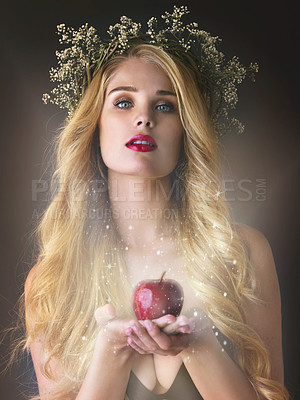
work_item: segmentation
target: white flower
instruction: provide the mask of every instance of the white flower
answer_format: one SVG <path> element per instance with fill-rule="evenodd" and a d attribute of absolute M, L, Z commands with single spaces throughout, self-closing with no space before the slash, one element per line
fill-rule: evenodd
<path fill-rule="evenodd" d="M 229 119 L 229 110 L 233 110 L 238 102 L 237 87 L 245 78 L 248 71 L 254 81 L 254 75 L 258 70 L 258 65 L 252 62 L 247 69 L 242 65 L 236 56 L 226 62 L 224 54 L 217 49 L 222 40 L 217 36 L 211 36 L 208 32 L 198 29 L 198 23 L 194 22 L 184 25 L 182 17 L 190 12 L 186 6 L 174 6 L 172 14 L 166 11 L 161 17 L 165 24 L 164 29 L 159 29 L 157 17 L 151 17 L 147 23 L 148 28 L 146 32 L 149 38 L 148 42 L 173 54 L 182 59 L 183 62 L 189 62 L 184 54 L 188 53 L 192 58 L 202 74 L 201 79 L 206 77 L 209 82 L 214 82 L 215 86 L 205 94 L 209 105 L 211 102 L 217 106 L 211 111 L 211 116 L 215 124 L 216 130 L 221 136 L 225 131 L 235 128 L 239 134 L 243 129 L 243 125 L 234 118 Z M 141 25 L 126 16 L 122 16 L 119 23 L 109 26 L 107 32 L 111 39 L 110 43 L 101 42 L 94 27 L 83 24 L 77 31 L 62 24 L 57 26 L 57 32 L 60 37 L 59 43 L 66 46 L 62 51 L 56 51 L 58 67 L 50 69 L 50 81 L 59 83 L 50 93 L 42 95 L 44 103 L 53 103 L 62 108 L 67 108 L 71 117 L 86 87 L 97 72 L 102 63 L 109 57 L 119 54 L 123 54 L 130 46 L 129 41 L 143 34 Z M 111 46 L 116 42 L 117 46 Z"/>

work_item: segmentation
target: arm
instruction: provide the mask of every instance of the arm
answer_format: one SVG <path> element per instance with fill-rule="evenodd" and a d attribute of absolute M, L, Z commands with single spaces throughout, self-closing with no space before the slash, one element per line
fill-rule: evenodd
<path fill-rule="evenodd" d="M 83 383 L 77 396 L 74 395 L 74 400 L 105 400 L 109 399 L 116 400 L 124 400 L 131 368 L 132 357 L 132 353 L 129 349 L 114 353 L 114 349 L 100 332 L 96 343 L 92 359 Z M 44 355 L 42 351 L 42 342 L 34 342 L 31 347 L 31 352 L 38 383 L 40 395 L 42 400 L 53 387 L 53 382 L 45 377 L 41 371 L 41 362 Z M 51 368 L 55 371 L 57 378 L 63 372 L 57 360 L 51 360 Z"/>
<path fill-rule="evenodd" d="M 129 348 L 114 352 L 115 351 L 108 341 L 106 336 L 101 333 L 98 337 L 94 352 L 93 357 L 83 384 L 75 400 L 105 400 L 109 399 L 116 400 L 122 400 L 124 399 L 132 365 L 132 356 L 133 352 Z"/>
<path fill-rule="evenodd" d="M 248 226 L 239 224 L 238 231 L 243 239 L 250 252 L 250 259 L 254 267 L 257 281 L 260 287 L 260 295 L 267 305 L 256 305 L 245 301 L 243 305 L 247 319 L 248 324 L 258 333 L 270 354 L 271 367 L 272 367 L 271 373 L 272 379 L 284 384 L 284 374 L 282 348 L 282 330 L 281 301 L 280 290 L 272 251 L 269 242 L 262 233 Z"/>
<path fill-rule="evenodd" d="M 125 331 L 129 321 L 114 319 L 114 315 L 110 315 L 106 308 L 97 310 L 96 320 L 104 327 L 100 329 L 95 346 L 91 362 L 79 393 L 71 399 L 78 400 L 124 400 L 128 381 L 134 355 L 134 351 L 127 345 Z M 37 379 L 41 399 L 48 399 L 47 394 L 54 388 L 54 382 L 46 377 L 42 372 L 42 366 L 45 355 L 43 343 L 43 337 L 32 343 L 30 349 Z M 51 359 L 50 364 L 51 369 L 55 374 L 55 378 L 59 379 L 64 372 L 58 360 Z M 25 301 L 34 270 L 32 269 L 26 281 L 25 288 Z M 28 328 L 30 325 L 30 321 L 26 321 Z M 61 399 L 65 400 L 63 393 Z M 114 322 L 110 322 L 113 318 Z"/>

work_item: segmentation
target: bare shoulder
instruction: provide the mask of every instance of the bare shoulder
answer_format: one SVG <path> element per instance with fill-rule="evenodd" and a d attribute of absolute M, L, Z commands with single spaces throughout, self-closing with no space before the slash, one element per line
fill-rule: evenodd
<path fill-rule="evenodd" d="M 275 266 L 273 254 L 270 243 L 264 234 L 258 230 L 252 227 L 245 224 L 239 223 L 235 223 L 234 227 L 236 231 L 244 243 L 250 259 L 250 261 L 256 273 L 256 276 L 259 280 L 264 279 L 272 278 L 272 277 L 277 279 L 276 267 Z"/>
<path fill-rule="evenodd" d="M 247 249 L 249 256 L 249 258 L 255 273 L 255 277 L 259 288 L 261 288 L 261 292 L 260 294 L 263 300 L 268 301 L 272 299 L 274 300 L 274 294 L 277 294 L 278 301 L 280 302 L 278 278 L 272 250 L 269 242 L 263 233 L 256 229 L 245 224 L 237 223 L 235 226 L 236 231 L 243 241 Z"/>
<path fill-rule="evenodd" d="M 256 257 L 254 256 L 260 255 L 266 251 L 272 251 L 268 240 L 264 234 L 258 230 L 248 225 L 241 223 L 233 223 L 234 227 L 236 231 L 244 242 L 251 258 Z"/>
<path fill-rule="evenodd" d="M 25 299 L 26 301 L 26 297 L 31 285 L 33 278 L 37 272 L 37 268 L 38 264 L 35 264 L 31 269 L 28 274 L 26 279 L 24 289 L 25 295 Z"/>

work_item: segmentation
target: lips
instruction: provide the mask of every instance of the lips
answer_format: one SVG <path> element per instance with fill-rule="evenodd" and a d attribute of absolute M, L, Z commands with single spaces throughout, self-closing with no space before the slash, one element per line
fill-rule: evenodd
<path fill-rule="evenodd" d="M 146 152 L 155 150 L 157 147 L 157 145 L 155 141 L 152 137 L 148 135 L 138 134 L 130 139 L 126 144 L 126 147 L 130 149 L 135 151 Z"/>

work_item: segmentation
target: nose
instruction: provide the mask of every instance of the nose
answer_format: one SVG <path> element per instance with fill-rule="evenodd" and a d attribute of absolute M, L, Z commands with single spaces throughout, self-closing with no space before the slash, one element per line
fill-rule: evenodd
<path fill-rule="evenodd" d="M 139 110 L 135 117 L 134 124 L 136 127 L 145 128 L 153 128 L 154 126 L 154 122 L 153 115 L 151 111 L 151 110 L 142 108 L 144 109 L 142 109 Z"/>
<path fill-rule="evenodd" d="M 145 123 L 141 120 L 140 119 L 137 123 L 137 126 L 143 126 L 150 127 L 151 125 L 150 121 L 148 121 Z"/>

